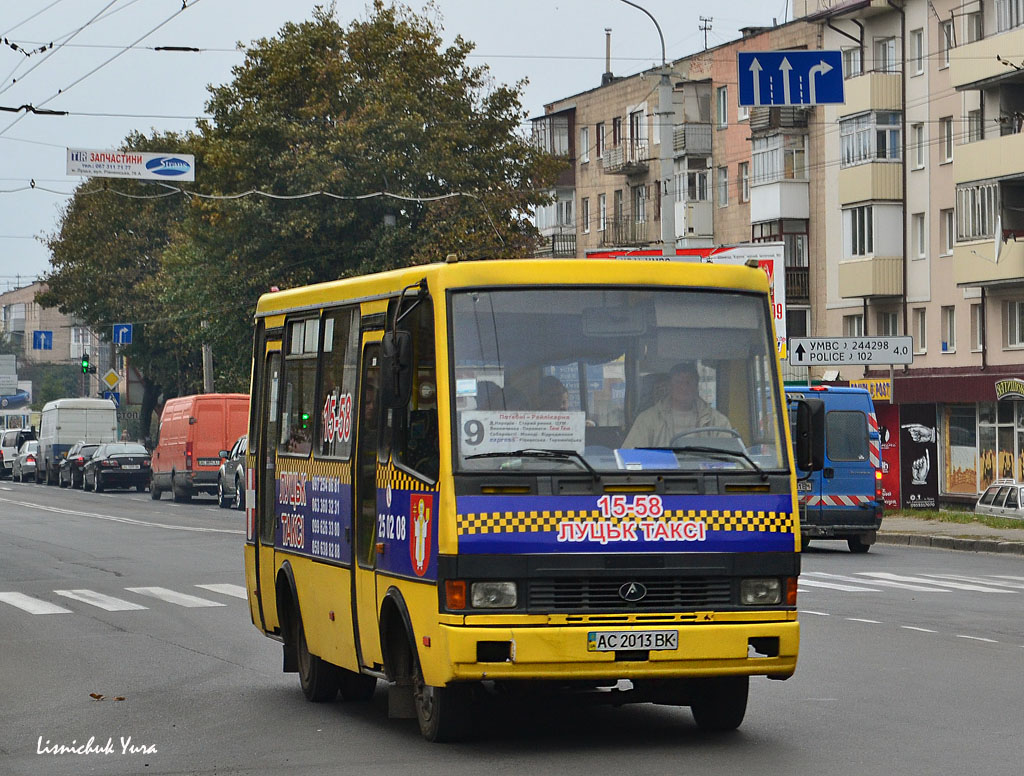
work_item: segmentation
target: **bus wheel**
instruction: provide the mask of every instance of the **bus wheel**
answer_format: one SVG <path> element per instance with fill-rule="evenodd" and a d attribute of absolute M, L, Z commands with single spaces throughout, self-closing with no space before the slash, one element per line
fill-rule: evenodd
<path fill-rule="evenodd" d="M 802 535 L 801 538 L 801 552 L 806 552 L 810 545 L 811 539 Z"/>
<path fill-rule="evenodd" d="M 858 535 L 848 537 L 847 541 L 850 552 L 853 553 L 860 554 L 867 553 L 871 545 L 871 542 L 865 541 L 863 537 Z"/>
<path fill-rule="evenodd" d="M 339 691 L 343 701 L 358 702 L 366 701 L 372 698 L 375 692 L 377 682 L 375 677 L 361 674 L 342 668 L 337 668 L 336 672 Z"/>
<path fill-rule="evenodd" d="M 338 693 L 339 685 L 336 667 L 309 652 L 301 617 L 296 616 L 295 633 L 298 670 L 301 688 L 307 699 L 313 702 L 325 702 L 332 701 Z"/>
<path fill-rule="evenodd" d="M 422 736 L 427 740 L 433 742 L 452 742 L 464 739 L 469 732 L 471 716 L 471 701 L 470 686 L 455 684 L 444 687 L 438 687 L 425 684 L 417 658 L 414 691 L 414 698 L 417 717 Z"/>
<path fill-rule="evenodd" d="M 692 687 L 691 712 L 697 725 L 702 729 L 712 731 L 731 731 L 739 727 L 744 718 L 748 699 L 749 676 L 694 680 Z"/>

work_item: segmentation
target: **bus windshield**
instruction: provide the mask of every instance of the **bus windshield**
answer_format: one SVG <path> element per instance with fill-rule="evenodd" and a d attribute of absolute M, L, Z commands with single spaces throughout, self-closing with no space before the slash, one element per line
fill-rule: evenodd
<path fill-rule="evenodd" d="M 774 343 L 766 297 L 757 294 L 692 289 L 555 287 L 454 292 L 451 297 L 452 395 L 456 427 L 455 466 L 457 471 L 543 472 L 550 471 L 627 472 L 653 470 L 697 470 L 752 471 L 779 470 L 785 466 L 784 435 L 777 384 Z"/>

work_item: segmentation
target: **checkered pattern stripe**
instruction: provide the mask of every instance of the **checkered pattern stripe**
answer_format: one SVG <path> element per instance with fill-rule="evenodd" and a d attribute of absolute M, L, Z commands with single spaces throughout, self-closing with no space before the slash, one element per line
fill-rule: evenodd
<path fill-rule="evenodd" d="M 828 495 L 824 496 L 808 495 L 801 495 L 800 502 L 807 506 L 843 506 L 852 507 L 864 505 L 874 500 L 874 496 L 862 495 Z"/>
<path fill-rule="evenodd" d="M 544 532 L 557 530 L 558 524 L 565 521 L 580 522 L 607 522 L 615 524 L 626 522 L 656 522 L 703 521 L 709 530 L 784 533 L 791 533 L 796 529 L 793 514 L 786 512 L 712 510 L 667 510 L 660 518 L 645 518 L 641 520 L 627 516 L 623 518 L 602 517 L 599 511 L 576 511 L 547 510 L 541 511 L 495 512 L 457 515 L 457 535 L 465 535 Z"/>
<path fill-rule="evenodd" d="M 338 477 L 341 484 L 352 484 L 352 461 L 335 461 L 312 458 L 313 459 L 294 459 L 280 458 L 277 462 L 277 471 L 283 471 L 305 472 L 308 476 L 333 477 Z"/>
<path fill-rule="evenodd" d="M 376 472 L 376 485 L 378 489 L 405 490 L 411 490 L 422 491 L 435 489 L 422 481 L 396 468 L 390 461 L 386 466 L 378 466 Z"/>

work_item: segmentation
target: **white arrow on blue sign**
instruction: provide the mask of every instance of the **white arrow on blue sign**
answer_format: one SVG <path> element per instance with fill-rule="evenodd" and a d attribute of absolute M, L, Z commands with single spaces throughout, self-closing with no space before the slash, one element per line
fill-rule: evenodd
<path fill-rule="evenodd" d="M 113 342 L 116 344 L 125 345 L 132 344 L 133 334 L 133 325 L 129 323 L 119 323 L 113 325 Z"/>
<path fill-rule="evenodd" d="M 845 102 L 841 51 L 822 51 L 790 50 L 788 51 L 738 52 L 739 105 L 744 106 L 762 106 L 840 104 Z"/>
<path fill-rule="evenodd" d="M 52 350 L 53 334 L 51 330 L 35 330 L 33 333 L 33 349 L 38 350 Z"/>
<path fill-rule="evenodd" d="M 103 391 L 103 399 L 108 399 L 114 402 L 115 406 L 120 407 L 120 392 L 110 391 Z"/>

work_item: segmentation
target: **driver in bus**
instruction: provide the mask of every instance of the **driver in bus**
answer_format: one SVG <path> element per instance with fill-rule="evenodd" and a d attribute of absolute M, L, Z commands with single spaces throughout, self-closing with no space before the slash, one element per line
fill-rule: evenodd
<path fill-rule="evenodd" d="M 669 373 L 667 393 L 651 407 L 638 414 L 623 444 L 623 448 L 644 448 L 669 447 L 678 434 L 701 428 L 732 429 L 726 416 L 712 407 L 698 396 L 698 373 L 695 364 L 683 362 L 672 367 Z"/>

